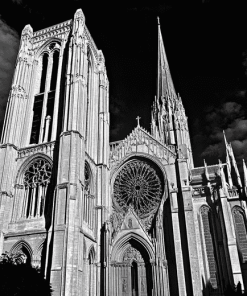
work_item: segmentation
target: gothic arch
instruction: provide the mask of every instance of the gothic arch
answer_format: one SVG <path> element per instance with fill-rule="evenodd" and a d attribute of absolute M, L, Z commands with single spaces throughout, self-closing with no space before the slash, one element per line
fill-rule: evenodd
<path fill-rule="evenodd" d="M 133 152 L 124 157 L 123 158 L 119 163 L 114 170 L 111 171 L 110 176 L 111 183 L 113 184 L 116 177 L 124 164 L 133 159 L 137 158 L 145 160 L 146 159 L 151 162 L 152 162 L 159 168 L 163 175 L 164 180 L 168 180 L 167 174 L 165 169 L 162 163 L 155 157 L 146 153 L 137 152 L 133 153 Z"/>
<path fill-rule="evenodd" d="M 49 53 L 48 52 L 46 49 L 49 45 L 50 44 L 54 43 L 52 42 L 59 44 L 59 46 L 61 46 L 62 40 L 58 38 L 54 37 L 52 37 L 48 39 L 37 51 L 35 55 L 36 58 L 41 58 L 39 57 L 45 53 Z"/>
<path fill-rule="evenodd" d="M 33 259 L 33 251 L 30 245 L 24 240 L 19 240 L 21 241 L 16 242 L 12 247 L 10 251 L 10 253 L 15 254 L 19 252 L 24 254 L 26 257 L 27 263 L 31 263 Z"/>
<path fill-rule="evenodd" d="M 94 263 L 96 255 L 96 254 L 95 250 L 94 245 L 91 245 L 88 250 L 88 254 L 87 258 L 93 260 Z"/>
<path fill-rule="evenodd" d="M 122 257 L 123 253 L 125 250 L 130 241 L 136 243 L 136 244 L 141 246 L 141 248 L 147 253 L 150 262 L 155 260 L 155 255 L 153 247 L 150 243 L 141 236 L 138 234 L 133 232 L 129 232 L 129 233 L 120 238 L 114 243 L 111 254 L 111 261 L 118 262 L 120 262 Z"/>
<path fill-rule="evenodd" d="M 210 282 L 210 284 L 213 289 L 217 289 L 219 288 L 219 284 L 218 271 L 216 260 L 217 258 L 215 246 L 215 234 L 213 233 L 212 224 L 212 217 L 210 216 L 211 210 L 211 209 L 208 205 L 204 204 L 199 209 L 199 213 L 200 229 L 202 244 L 202 248 L 204 256 L 204 266 L 206 278 L 206 280 Z"/>
<path fill-rule="evenodd" d="M 84 170 L 85 168 L 84 174 L 85 178 L 84 183 L 86 180 L 87 177 L 88 179 L 88 185 L 90 188 L 91 193 L 93 194 L 94 192 L 94 177 L 91 167 L 88 162 L 89 161 L 85 160 L 85 165 Z"/>
<path fill-rule="evenodd" d="M 247 262 L 247 239 L 246 216 L 244 210 L 239 206 L 234 206 L 232 209 L 232 214 L 234 222 L 235 230 L 236 234 L 237 244 L 241 262 L 243 263 Z"/>
<path fill-rule="evenodd" d="M 51 192 L 52 172 L 52 162 L 50 158 L 44 154 L 38 153 L 31 157 L 26 160 L 21 166 L 18 171 L 16 178 L 15 200 L 14 209 L 13 213 L 12 220 L 20 219 L 37 218 L 47 216 L 48 210 L 50 207 L 50 201 L 48 198 Z"/>
<path fill-rule="evenodd" d="M 138 234 L 131 232 L 121 238 L 114 244 L 111 256 L 111 268 L 112 280 L 110 284 L 111 285 L 112 295 L 119 295 L 123 296 L 134 295 L 149 296 L 153 295 L 155 280 L 154 269 L 155 255 L 152 246 L 143 238 Z"/>
<path fill-rule="evenodd" d="M 47 161 L 51 166 L 51 167 L 53 166 L 53 162 L 51 158 L 45 154 L 43 153 L 37 153 L 33 155 L 25 160 L 19 168 L 17 172 L 16 177 L 15 184 L 21 185 L 21 179 L 24 173 L 27 169 L 30 164 L 34 161 L 39 159 L 43 159 Z"/>

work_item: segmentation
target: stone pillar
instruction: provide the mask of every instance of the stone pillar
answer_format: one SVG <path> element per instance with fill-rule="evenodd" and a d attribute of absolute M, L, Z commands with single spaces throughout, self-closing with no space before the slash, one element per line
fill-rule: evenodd
<path fill-rule="evenodd" d="M 32 63 L 33 63 L 32 42 L 33 31 L 30 25 L 26 25 L 22 32 L 22 33 L 19 51 L 16 64 L 16 67 L 10 92 L 6 110 L 4 123 L 1 141 L 1 143 L 10 143 L 19 146 L 21 141 L 22 132 L 26 106 L 27 102 L 27 96 L 29 87 Z"/>
<path fill-rule="evenodd" d="M 226 192 L 227 188 L 224 189 L 226 190 L 220 190 L 220 197 L 222 210 L 223 218 L 224 219 L 220 222 L 223 223 L 223 229 L 225 229 L 226 235 L 226 240 L 230 258 L 230 268 L 232 272 L 233 278 L 233 284 L 236 285 L 240 282 L 243 288 L 243 281 L 241 269 L 240 265 L 238 252 L 236 238 L 232 215 L 229 203 L 227 200 L 227 196 Z"/>
<path fill-rule="evenodd" d="M 182 199 L 179 205 L 181 211 L 184 210 L 184 216 L 186 232 L 188 253 L 189 258 L 191 278 L 192 284 L 193 295 L 198 296 L 196 295 L 201 295 L 201 283 L 199 261 L 197 247 L 194 219 L 193 209 L 192 202 L 192 193 L 189 185 L 187 156 L 186 147 L 181 147 L 182 145 L 179 148 L 180 152 L 179 153 L 178 166 L 181 188 L 180 186 L 181 194 Z M 180 218 L 183 219 L 183 214 Z M 183 242 L 186 243 L 186 238 Z"/>

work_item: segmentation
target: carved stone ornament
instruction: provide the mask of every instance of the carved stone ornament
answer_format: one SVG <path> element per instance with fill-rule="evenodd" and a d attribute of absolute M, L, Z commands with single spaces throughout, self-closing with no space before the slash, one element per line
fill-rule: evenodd
<path fill-rule="evenodd" d="M 114 202 L 117 208 L 121 211 L 127 212 L 129 206 L 132 206 L 138 216 L 142 219 L 146 217 L 156 210 L 160 203 L 162 196 L 162 184 L 160 179 L 156 172 L 150 165 L 143 161 L 138 160 L 134 160 L 124 165 L 119 173 L 114 183 Z"/>
<path fill-rule="evenodd" d="M 123 257 L 123 261 L 127 261 L 132 262 L 134 260 L 138 262 L 144 262 L 143 258 L 141 254 L 138 250 L 134 248 L 130 245 L 129 246 L 126 250 Z"/>
<path fill-rule="evenodd" d="M 24 186 L 27 187 L 32 187 L 40 185 L 46 186 L 50 181 L 52 169 L 51 165 L 45 160 L 43 159 L 38 159 L 32 163 L 26 171 L 24 175 Z"/>

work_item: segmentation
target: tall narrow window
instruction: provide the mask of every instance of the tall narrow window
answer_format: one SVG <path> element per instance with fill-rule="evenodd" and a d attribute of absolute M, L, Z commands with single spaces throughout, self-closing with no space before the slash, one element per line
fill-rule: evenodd
<path fill-rule="evenodd" d="M 93 296 L 94 295 L 93 291 L 94 293 L 94 254 L 92 249 L 89 254 L 88 263 L 89 263 L 88 280 L 88 293 L 89 291 L 88 295 L 90 296 Z"/>
<path fill-rule="evenodd" d="M 23 203 L 22 218 L 31 218 L 40 217 L 44 215 L 47 192 L 48 186 L 50 182 L 52 168 L 50 164 L 46 160 L 42 159 L 38 159 L 32 162 L 24 174 L 24 181 L 23 181 L 25 188 L 24 205 Z"/>
<path fill-rule="evenodd" d="M 210 208 L 204 205 L 201 209 L 201 216 L 203 229 L 202 230 L 204 237 L 205 244 L 204 248 L 206 255 L 208 264 L 209 272 L 209 278 L 211 285 L 213 289 L 217 289 L 218 285 L 217 276 L 216 259 L 215 261 L 214 247 L 213 236 L 211 232 L 210 221 Z"/>
<path fill-rule="evenodd" d="M 93 229 L 94 225 L 94 195 L 92 195 L 92 180 L 91 171 L 88 163 L 86 161 L 85 165 L 84 178 L 84 187 L 83 206 L 83 219 L 88 225 L 90 229 Z"/>
<path fill-rule="evenodd" d="M 90 54 L 88 48 L 88 57 L 87 55 L 88 61 L 87 78 L 87 99 L 86 122 L 86 139 L 88 139 L 89 135 L 89 127 L 90 111 L 89 109 L 91 97 L 92 81 L 92 63 Z"/>
<path fill-rule="evenodd" d="M 56 88 L 57 77 L 58 73 L 59 57 L 59 50 L 58 52 L 59 45 L 56 43 L 51 43 L 47 49 L 48 53 L 44 53 L 42 60 L 42 71 L 39 83 L 39 92 L 35 96 L 34 100 L 32 129 L 31 130 L 30 144 L 36 144 L 49 141 L 51 140 L 52 127 L 54 107 Z"/>
<path fill-rule="evenodd" d="M 233 213 L 235 228 L 238 248 L 242 263 L 243 263 L 247 262 L 247 235 L 246 231 L 245 218 L 243 213 L 241 209 L 236 207 L 233 209 Z"/>

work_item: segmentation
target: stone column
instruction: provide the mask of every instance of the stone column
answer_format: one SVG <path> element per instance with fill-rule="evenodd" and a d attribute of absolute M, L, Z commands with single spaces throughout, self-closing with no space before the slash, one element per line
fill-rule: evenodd
<path fill-rule="evenodd" d="M 190 187 L 189 188 L 188 167 L 186 149 L 181 145 L 179 148 L 181 152 L 179 153 L 178 166 L 181 188 L 180 186 L 181 194 L 181 201 L 179 205 L 181 211 L 184 210 L 184 216 L 186 231 L 187 244 L 189 260 L 193 294 L 196 296 L 201 294 L 201 284 L 200 271 L 198 259 L 198 255 L 196 238 L 193 209 L 192 202 L 192 193 Z M 186 243 L 186 239 L 184 239 L 184 243 Z M 183 219 L 183 214 L 180 218 Z M 187 246 L 184 246 L 185 251 Z"/>

